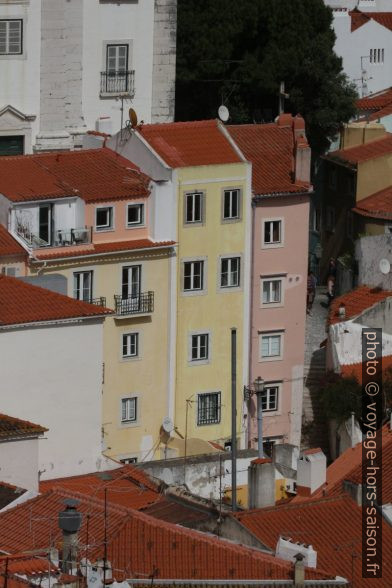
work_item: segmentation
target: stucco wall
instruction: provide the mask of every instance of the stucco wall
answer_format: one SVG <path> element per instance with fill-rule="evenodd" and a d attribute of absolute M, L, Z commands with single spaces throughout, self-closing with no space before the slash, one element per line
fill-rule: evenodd
<path fill-rule="evenodd" d="M 3 412 L 12 416 L 32 421 L 48 428 L 47 439 L 39 440 L 39 467 L 43 479 L 86 473 L 99 469 L 101 454 L 101 400 L 102 378 L 102 320 L 0 331 L 0 352 L 3 382 L 7 382 L 7 388 L 2 387 L 1 408 Z"/>
<path fill-rule="evenodd" d="M 368 236 L 360 238 L 356 242 L 355 254 L 358 264 L 358 285 L 367 285 L 375 287 L 381 287 L 388 290 L 392 290 L 392 272 L 384 275 L 380 270 L 379 263 L 381 259 L 387 259 L 392 263 L 392 234 L 383 234 L 376 236 Z"/>
<path fill-rule="evenodd" d="M 24 489 L 38 491 L 38 443 L 44 444 L 46 440 L 30 439 L 22 440 L 7 441 L 0 443 L 0 478 L 2 482 L 5 482 Z"/>
<path fill-rule="evenodd" d="M 369 160 L 358 164 L 356 200 L 359 201 L 368 196 L 390 186 L 392 182 L 392 155 L 389 154 L 384 156 Z"/>

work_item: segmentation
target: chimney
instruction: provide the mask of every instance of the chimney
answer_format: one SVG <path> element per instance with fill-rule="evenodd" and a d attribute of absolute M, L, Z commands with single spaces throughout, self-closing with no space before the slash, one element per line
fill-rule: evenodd
<path fill-rule="evenodd" d="M 279 464 L 289 468 L 293 470 L 297 470 L 297 464 L 299 456 L 299 448 L 294 445 L 286 443 L 281 443 L 273 445 L 273 460 L 275 464 Z"/>
<path fill-rule="evenodd" d="M 316 568 L 317 566 L 317 552 L 313 549 L 312 545 L 303 544 L 292 540 L 291 538 L 280 536 L 277 543 L 275 554 L 278 557 L 287 561 L 296 561 L 297 555 L 301 555 L 305 567 Z"/>
<path fill-rule="evenodd" d="M 293 128 L 295 166 L 295 182 L 303 182 L 310 183 L 311 152 L 306 136 L 305 129 L 305 121 L 301 116 L 297 115 L 293 120 L 292 128 Z"/>
<path fill-rule="evenodd" d="M 310 496 L 326 482 L 326 457 L 320 448 L 315 449 L 310 449 L 305 451 L 298 460 L 297 475 L 297 493 L 304 496 Z"/>
<path fill-rule="evenodd" d="M 305 568 L 303 560 L 303 557 L 301 553 L 298 553 L 295 558 L 296 560 L 294 568 L 295 568 L 294 575 L 294 584 L 296 588 L 304 587 L 305 583 Z"/>
<path fill-rule="evenodd" d="M 58 518 L 59 527 L 63 533 L 63 543 L 61 569 L 65 573 L 71 573 L 76 566 L 78 547 L 78 532 L 82 523 L 82 514 L 76 510 L 76 507 L 79 503 L 79 501 L 74 499 L 64 499 L 65 510 L 60 512 Z"/>
<path fill-rule="evenodd" d="M 248 469 L 248 509 L 261 508 L 275 505 L 275 467 L 270 458 L 259 458 L 252 461 Z"/>

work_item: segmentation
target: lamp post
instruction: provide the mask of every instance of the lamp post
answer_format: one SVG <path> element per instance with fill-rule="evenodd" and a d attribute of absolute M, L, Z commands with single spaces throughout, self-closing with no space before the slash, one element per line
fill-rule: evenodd
<path fill-rule="evenodd" d="M 253 383 L 253 389 L 250 387 L 244 387 L 245 398 L 248 399 L 254 394 L 256 394 L 257 402 L 257 421 L 258 443 L 258 458 L 264 458 L 263 443 L 263 418 L 262 401 L 262 397 L 264 390 L 264 379 L 258 376 Z"/>

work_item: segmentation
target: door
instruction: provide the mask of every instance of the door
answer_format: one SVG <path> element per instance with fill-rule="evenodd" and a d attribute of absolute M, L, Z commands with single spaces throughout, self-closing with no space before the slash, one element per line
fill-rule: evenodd
<path fill-rule="evenodd" d="M 124 92 L 128 91 L 128 81 L 127 77 L 128 63 L 128 45 L 107 45 L 107 60 L 106 67 L 107 85 L 106 92 Z"/>
<path fill-rule="evenodd" d="M 44 205 L 39 207 L 39 237 L 42 242 L 42 245 L 51 245 L 51 205 Z"/>
<path fill-rule="evenodd" d="M 128 312 L 138 311 L 140 306 L 141 282 L 141 265 L 134 265 L 132 266 L 123 267 L 122 272 L 122 295 L 123 305 L 126 305 Z"/>

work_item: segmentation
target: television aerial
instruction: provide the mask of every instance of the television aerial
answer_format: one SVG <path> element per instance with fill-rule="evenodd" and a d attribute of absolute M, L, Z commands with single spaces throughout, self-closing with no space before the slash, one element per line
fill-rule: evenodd
<path fill-rule="evenodd" d="M 167 416 L 163 418 L 162 424 L 162 428 L 164 432 L 170 435 L 170 433 L 175 429 L 174 424 L 171 418 Z"/>
<path fill-rule="evenodd" d="M 385 275 L 389 274 L 391 266 L 389 260 L 384 258 L 380 260 L 379 264 L 379 268 L 382 274 L 383 273 Z"/>
<path fill-rule="evenodd" d="M 221 104 L 218 110 L 218 115 L 221 121 L 223 122 L 227 122 L 229 118 L 229 112 L 228 108 L 225 105 Z"/>

